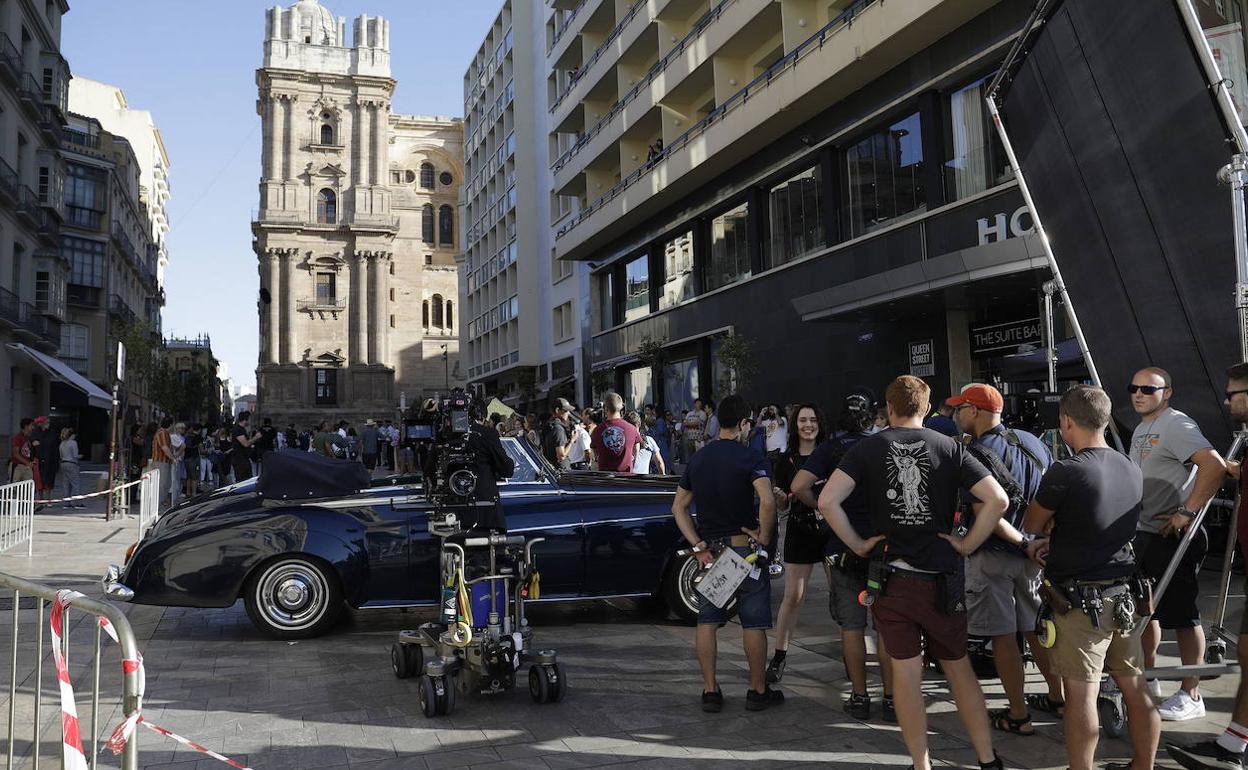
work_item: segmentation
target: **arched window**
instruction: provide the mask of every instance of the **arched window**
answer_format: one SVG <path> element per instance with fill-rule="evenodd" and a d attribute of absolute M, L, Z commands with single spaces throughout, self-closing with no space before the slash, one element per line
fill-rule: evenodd
<path fill-rule="evenodd" d="M 334 127 L 330 124 L 326 123 L 321 126 L 320 135 L 320 144 L 325 145 L 334 145 Z"/>
<path fill-rule="evenodd" d="M 430 304 L 428 300 L 424 300 L 422 307 L 422 324 L 424 328 L 428 328 L 430 319 Z"/>
<path fill-rule="evenodd" d="M 422 223 L 422 240 L 426 243 L 434 244 L 434 209 L 432 204 L 425 204 L 422 208 L 421 225 Z"/>
<path fill-rule="evenodd" d="M 432 298 L 432 325 L 439 328 L 443 328 L 443 300 L 440 294 L 435 294 Z"/>
<path fill-rule="evenodd" d="M 317 201 L 317 210 L 316 214 L 318 223 L 327 224 L 336 224 L 336 195 L 333 190 L 326 188 L 318 192 Z"/>
<path fill-rule="evenodd" d="M 428 162 L 423 162 L 420 167 L 420 187 L 424 189 L 434 189 L 434 168 L 432 164 Z"/>
<path fill-rule="evenodd" d="M 453 301 L 447 300 L 445 304 L 445 314 L 446 328 L 450 328 L 453 327 Z"/>
<path fill-rule="evenodd" d="M 451 205 L 442 205 L 439 210 L 439 243 L 443 246 L 454 246 L 454 214 Z"/>

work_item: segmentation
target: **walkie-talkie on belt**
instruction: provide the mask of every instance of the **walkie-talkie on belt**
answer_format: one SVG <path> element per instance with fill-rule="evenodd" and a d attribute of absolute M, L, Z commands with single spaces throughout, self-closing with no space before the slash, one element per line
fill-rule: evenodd
<path fill-rule="evenodd" d="M 877 597 L 883 593 L 888 574 L 888 568 L 886 556 L 887 544 L 881 540 L 873 549 L 868 557 L 866 588 L 859 594 L 859 603 L 865 607 L 870 607 L 875 601 Z"/>

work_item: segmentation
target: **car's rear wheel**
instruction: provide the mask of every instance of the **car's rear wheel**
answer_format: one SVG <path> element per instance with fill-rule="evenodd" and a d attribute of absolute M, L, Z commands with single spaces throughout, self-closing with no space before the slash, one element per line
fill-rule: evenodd
<path fill-rule="evenodd" d="M 342 614 L 343 594 L 338 577 L 330 565 L 317 558 L 303 555 L 290 555 L 276 558 L 264 564 L 251 575 L 244 588 L 244 600 L 249 618 L 262 633 L 276 639 L 298 639 L 318 636 L 330 629 Z"/>
<path fill-rule="evenodd" d="M 669 609 L 682 621 L 689 624 L 696 623 L 701 602 L 705 601 L 696 589 L 700 570 L 699 563 L 694 555 L 690 554 L 685 556 L 675 556 L 670 565 L 662 589 L 662 596 Z M 727 606 L 728 617 L 734 616 L 737 608 L 737 602 L 735 598 Z"/>

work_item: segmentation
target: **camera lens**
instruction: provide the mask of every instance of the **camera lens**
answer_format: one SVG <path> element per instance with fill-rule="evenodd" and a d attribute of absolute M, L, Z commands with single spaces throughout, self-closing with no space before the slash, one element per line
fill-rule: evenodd
<path fill-rule="evenodd" d="M 476 475 L 471 471 L 465 469 L 461 469 L 452 473 L 448 480 L 448 485 L 453 494 L 462 497 L 467 497 L 475 492 L 477 481 Z"/>

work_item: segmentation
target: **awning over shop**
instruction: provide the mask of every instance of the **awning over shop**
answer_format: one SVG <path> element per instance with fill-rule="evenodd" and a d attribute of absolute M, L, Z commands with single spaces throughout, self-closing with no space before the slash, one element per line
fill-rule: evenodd
<path fill-rule="evenodd" d="M 111 408 L 112 402 L 111 396 L 96 385 L 61 361 L 32 349 L 22 343 L 9 343 L 8 348 L 23 354 L 34 364 L 41 368 L 52 380 L 64 383 L 80 391 L 85 395 L 90 406 L 107 410 Z"/>

